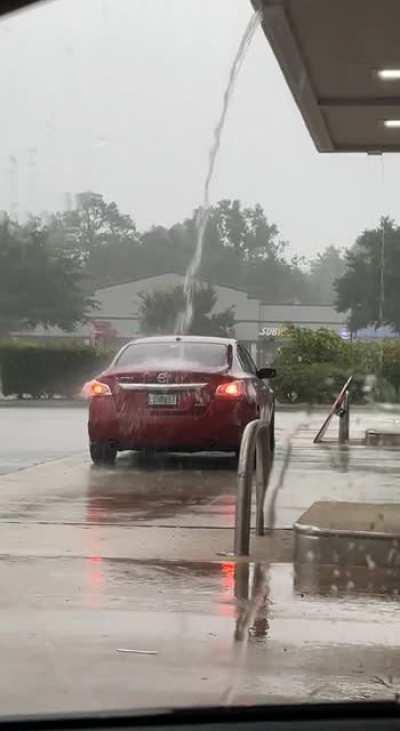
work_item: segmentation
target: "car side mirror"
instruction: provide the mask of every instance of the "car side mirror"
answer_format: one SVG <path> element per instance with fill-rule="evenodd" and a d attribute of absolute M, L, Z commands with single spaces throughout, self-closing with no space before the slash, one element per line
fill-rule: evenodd
<path fill-rule="evenodd" d="M 257 370 L 257 377 L 261 379 L 269 379 L 273 378 L 277 375 L 276 370 L 275 368 L 269 367 L 264 367 Z"/>

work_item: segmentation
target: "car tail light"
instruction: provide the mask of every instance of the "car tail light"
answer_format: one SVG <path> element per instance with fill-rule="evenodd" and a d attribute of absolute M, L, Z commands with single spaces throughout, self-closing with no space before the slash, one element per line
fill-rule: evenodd
<path fill-rule="evenodd" d="M 94 379 L 85 384 L 82 390 L 83 396 L 89 399 L 99 396 L 111 396 L 112 394 L 110 387 L 106 384 Z"/>
<path fill-rule="evenodd" d="M 239 399 L 243 396 L 245 392 L 244 385 L 242 381 L 237 380 L 225 383 L 218 386 L 215 393 L 216 397 L 235 400 L 235 399 Z"/>

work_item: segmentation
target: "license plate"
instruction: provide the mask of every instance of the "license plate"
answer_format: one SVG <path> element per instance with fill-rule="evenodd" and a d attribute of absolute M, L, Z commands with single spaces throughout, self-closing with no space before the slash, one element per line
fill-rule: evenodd
<path fill-rule="evenodd" d="M 177 406 L 177 394 L 152 393 L 148 393 L 148 402 L 149 406 Z"/>

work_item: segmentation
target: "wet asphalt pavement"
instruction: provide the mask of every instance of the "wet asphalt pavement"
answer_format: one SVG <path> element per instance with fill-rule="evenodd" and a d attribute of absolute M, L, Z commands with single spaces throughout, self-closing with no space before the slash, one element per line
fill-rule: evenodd
<path fill-rule="evenodd" d="M 47 406 L 25 405 L 9 406 L 0 403 L 0 427 L 1 439 L 0 462 L 0 475 L 33 466 L 50 460 L 57 459 L 81 452 L 86 451 L 86 432 L 87 410 L 79 406 L 67 408 L 61 405 Z"/>
<path fill-rule="evenodd" d="M 266 507 L 266 521 L 275 529 L 263 538 L 252 539 L 252 560 L 235 564 L 230 556 L 236 492 L 235 462 L 230 455 L 159 455 L 149 460 L 134 454 L 120 455 L 115 469 L 99 470 L 90 466 L 86 451 L 85 408 L 1 407 L 0 508 L 1 537 L 0 560 L 0 643 L 6 660 L 0 669 L 0 702 L 3 713 L 19 713 L 181 705 L 391 697 L 400 688 L 400 607 L 398 599 L 372 596 L 306 596 L 294 590 L 292 524 L 316 499 L 398 502 L 398 450 L 365 448 L 359 441 L 364 429 L 377 421 L 377 414 L 355 410 L 352 418 L 353 446 L 341 448 L 333 442 L 333 430 L 324 445 L 314 446 L 311 442 L 324 413 L 307 414 L 288 410 L 278 415 L 278 446 Z M 391 414 L 380 414 L 379 421 L 394 420 Z M 140 654 L 120 650 L 143 650 L 154 654 Z"/>

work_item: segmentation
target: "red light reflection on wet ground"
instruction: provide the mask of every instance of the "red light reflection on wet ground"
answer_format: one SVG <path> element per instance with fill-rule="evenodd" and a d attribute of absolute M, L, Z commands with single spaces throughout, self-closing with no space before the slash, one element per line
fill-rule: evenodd
<path fill-rule="evenodd" d="M 235 617 L 235 608 L 233 603 L 234 597 L 235 573 L 235 562 L 223 562 L 221 565 L 221 592 L 219 593 L 217 607 L 218 605 L 218 612 L 225 617 Z"/>

